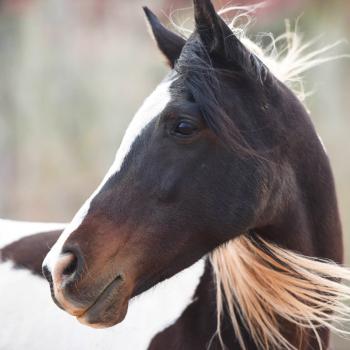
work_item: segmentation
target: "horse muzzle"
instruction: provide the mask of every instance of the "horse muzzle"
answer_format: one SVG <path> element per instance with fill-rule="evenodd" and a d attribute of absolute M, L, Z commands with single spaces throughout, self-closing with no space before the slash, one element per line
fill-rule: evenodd
<path fill-rule="evenodd" d="M 110 327 L 117 324 L 123 320 L 127 312 L 129 299 L 131 294 L 128 289 L 124 274 L 120 273 L 109 273 L 109 278 L 94 277 L 85 269 L 84 262 L 79 250 L 68 250 L 57 259 L 52 272 L 44 266 L 43 273 L 50 284 L 52 297 L 55 303 L 65 311 L 77 318 L 79 322 L 94 328 L 103 328 Z"/>

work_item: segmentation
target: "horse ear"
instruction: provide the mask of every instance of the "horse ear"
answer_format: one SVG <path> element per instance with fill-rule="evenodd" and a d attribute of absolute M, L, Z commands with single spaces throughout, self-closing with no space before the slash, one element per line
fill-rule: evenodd
<path fill-rule="evenodd" d="M 217 14 L 213 5 L 210 0 L 194 0 L 194 13 L 196 29 L 202 41 L 207 48 L 210 53 L 225 53 L 221 51 L 225 49 L 225 42 L 224 29 L 221 18 Z"/>
<path fill-rule="evenodd" d="M 151 29 L 153 35 L 159 49 L 163 53 L 167 60 L 171 68 L 174 68 L 175 62 L 179 57 L 184 46 L 186 42 L 182 37 L 170 31 L 163 25 L 161 23 L 154 13 L 146 7 L 143 7 L 146 17 Z"/>
<path fill-rule="evenodd" d="M 210 55 L 214 55 L 223 59 L 227 62 L 247 71 L 254 70 L 254 60 L 255 56 L 244 46 L 220 16 L 216 12 L 214 7 L 210 0 L 194 0 L 194 11 L 196 30 L 199 35 L 201 40 L 207 49 Z"/>

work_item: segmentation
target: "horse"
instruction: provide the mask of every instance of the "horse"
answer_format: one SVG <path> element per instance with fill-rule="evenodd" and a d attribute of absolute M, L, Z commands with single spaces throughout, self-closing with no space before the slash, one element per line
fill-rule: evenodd
<path fill-rule="evenodd" d="M 282 349 L 307 350 L 330 348 L 330 330 L 341 331 L 339 322 L 348 319 L 350 312 L 344 301 L 350 297 L 350 289 L 340 282 L 350 280 L 350 271 L 343 266 L 343 243 L 334 182 L 329 159 L 304 106 L 289 84 L 295 81 L 296 75 L 317 62 L 308 62 L 303 69 L 296 60 L 275 61 L 256 45 L 231 28 L 217 13 L 210 0 L 194 0 L 195 30 L 188 38 L 168 30 L 148 8 L 144 8 L 154 40 L 169 64 L 170 72 L 143 104 L 128 127 L 113 164 L 100 185 L 65 228 L 43 261 L 43 274 L 49 283 L 53 302 L 81 323 L 94 328 L 111 328 L 117 332 L 133 317 L 140 328 L 127 334 L 126 342 L 116 339 L 115 346 L 125 349 Z M 165 289 L 164 300 L 159 294 Z"/>

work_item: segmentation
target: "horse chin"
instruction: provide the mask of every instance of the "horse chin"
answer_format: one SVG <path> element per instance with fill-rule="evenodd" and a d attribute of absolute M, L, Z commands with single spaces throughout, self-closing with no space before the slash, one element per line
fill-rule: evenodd
<path fill-rule="evenodd" d="M 106 288 L 92 305 L 81 315 L 77 316 L 77 320 L 81 323 L 87 326 L 98 329 L 111 327 L 123 321 L 127 313 L 130 296 L 123 284 L 119 279 L 116 279 Z"/>
<path fill-rule="evenodd" d="M 104 312 L 100 314 L 96 313 L 92 313 L 88 311 L 81 316 L 77 317 L 77 320 L 82 324 L 89 327 L 96 329 L 103 329 L 112 327 L 122 322 L 127 314 L 128 306 L 127 302 L 118 309 L 112 306 L 111 309 Z"/>

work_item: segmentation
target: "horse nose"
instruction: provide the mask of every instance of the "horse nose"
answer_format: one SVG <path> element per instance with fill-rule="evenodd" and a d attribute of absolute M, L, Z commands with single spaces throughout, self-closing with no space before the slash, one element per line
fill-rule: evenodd
<path fill-rule="evenodd" d="M 63 254 L 59 256 L 56 262 L 52 272 L 52 280 L 55 285 L 62 288 L 69 282 L 72 282 L 77 279 L 79 274 L 79 270 L 82 265 L 82 256 L 78 250 L 66 249 Z"/>

